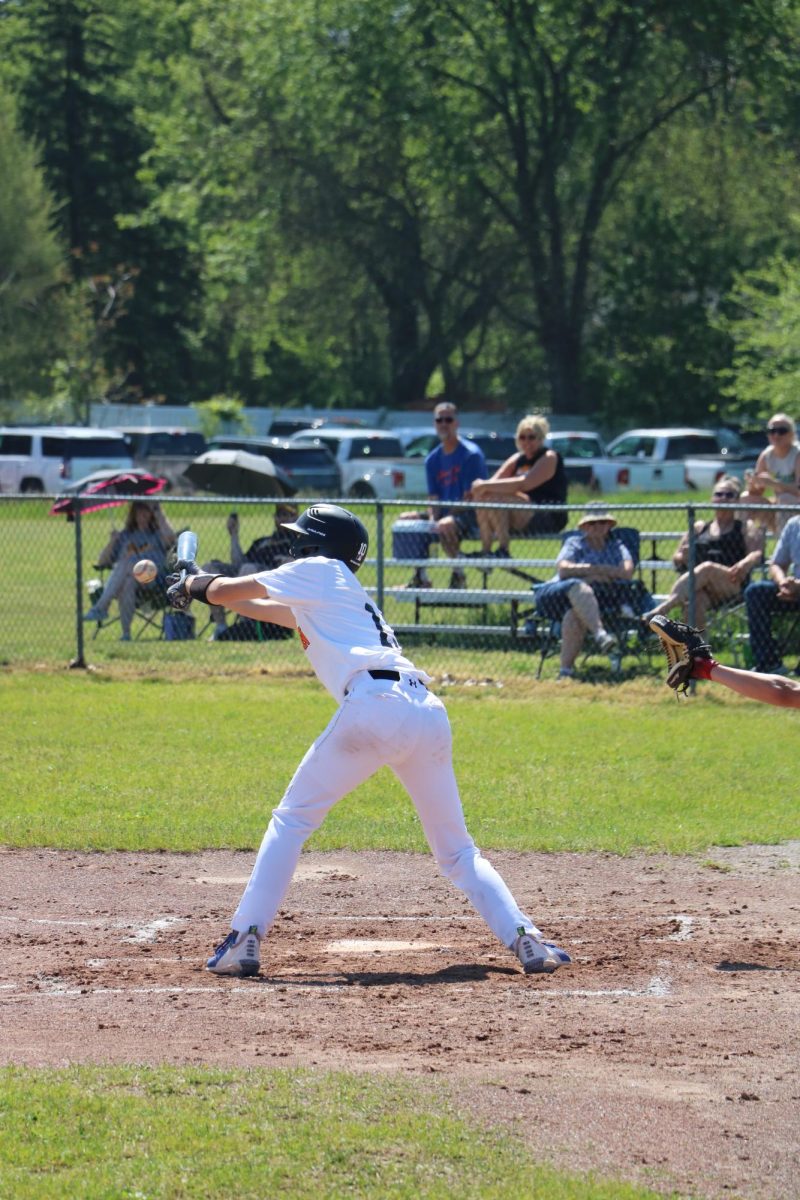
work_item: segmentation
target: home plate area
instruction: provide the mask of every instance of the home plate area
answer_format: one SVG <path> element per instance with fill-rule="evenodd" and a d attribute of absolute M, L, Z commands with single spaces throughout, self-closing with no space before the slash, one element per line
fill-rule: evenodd
<path fill-rule="evenodd" d="M 253 853 L 211 852 L 195 855 L 0 851 L 5 896 L 0 911 L 4 956 L 0 984 L 0 1063 L 34 1065 L 123 1062 L 399 1071 L 446 1089 L 451 1100 L 477 1120 L 507 1127 L 556 1167 L 605 1173 L 695 1195 L 788 1196 L 800 1176 L 798 1035 L 800 1031 L 800 852 L 792 846 L 715 850 L 695 858 L 497 852 L 489 855 L 533 919 L 571 954 L 574 963 L 550 976 L 527 976 L 425 854 L 305 853 L 278 920 L 262 946 L 262 973 L 254 979 L 215 977 L 204 970 L 205 957 L 224 934 L 254 858 Z"/>

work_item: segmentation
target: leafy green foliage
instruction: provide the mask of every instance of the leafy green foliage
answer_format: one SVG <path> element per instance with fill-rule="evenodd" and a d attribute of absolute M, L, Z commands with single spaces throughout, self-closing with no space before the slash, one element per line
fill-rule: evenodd
<path fill-rule="evenodd" d="M 800 379 L 800 264 L 778 255 L 759 268 L 739 275 L 731 292 L 732 315 L 719 315 L 718 324 L 733 340 L 735 347 L 731 367 L 721 372 L 725 383 L 724 394 L 730 398 L 730 407 L 740 415 L 753 418 L 766 418 L 775 411 L 796 412 Z"/>
<path fill-rule="evenodd" d="M 45 375 L 47 350 L 53 351 L 49 323 L 57 326 L 62 315 L 55 291 L 66 278 L 64 249 L 55 231 L 55 205 L 45 183 L 37 149 L 19 130 L 15 100 L 6 89 L 0 87 L 0 395 L 7 396 L 41 386 Z M 37 357 L 34 347 L 44 354 Z"/>
<path fill-rule="evenodd" d="M 421 401 L 432 385 L 451 396 L 493 393 L 513 407 L 602 414 L 608 421 L 718 413 L 718 371 L 731 365 L 732 332 L 713 321 L 737 272 L 759 269 L 778 251 L 790 261 L 798 248 L 791 224 L 799 13 L 795 0 L 715 0 L 709 3 L 622 0 L 584 1 L 416 0 L 400 8 L 388 0 L 240 0 L 223 7 L 204 0 L 165 5 L 157 0 L 30 0 L 0 6 L 0 77 L 17 98 L 24 134 L 37 140 L 74 278 L 89 288 L 69 298 L 66 315 L 42 309 L 40 325 L 58 351 L 55 409 L 82 414 L 92 391 L 112 398 L 193 401 L 234 393 L 250 404 L 396 407 Z M 107 320 L 95 301 L 124 279 Z M 30 374 L 41 392 L 49 385 L 51 356 Z"/>

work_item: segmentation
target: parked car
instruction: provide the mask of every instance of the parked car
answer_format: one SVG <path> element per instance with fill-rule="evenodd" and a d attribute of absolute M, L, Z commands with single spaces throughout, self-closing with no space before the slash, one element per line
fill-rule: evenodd
<path fill-rule="evenodd" d="M 162 476 L 167 479 L 167 491 L 185 491 L 187 487 L 183 474 L 187 465 L 206 450 L 206 440 L 201 432 L 184 428 L 166 427 L 123 427 L 122 431 L 130 441 L 135 465 L 154 474 Z"/>
<path fill-rule="evenodd" d="M 401 441 L 393 432 L 356 427 L 325 426 L 313 430 L 296 434 L 290 440 L 293 445 L 324 446 L 334 455 L 341 476 L 341 494 L 346 497 L 390 499 L 408 497 L 423 497 L 428 494 L 423 460 L 405 458 Z"/>
<path fill-rule="evenodd" d="M 330 451 L 326 446 L 295 443 L 289 439 L 279 438 L 260 438 L 231 435 L 219 435 L 210 442 L 209 449 L 241 449 L 250 453 L 267 457 L 277 466 L 283 470 L 301 496 L 327 496 L 336 497 L 342 494 L 339 469 Z"/>
<path fill-rule="evenodd" d="M 312 427 L 315 423 L 315 419 L 310 417 L 282 417 L 272 419 L 265 436 L 283 438 L 288 438 L 295 433 Z"/>
<path fill-rule="evenodd" d="M 568 482 L 585 486 L 591 490 L 598 490 L 592 461 L 604 458 L 607 452 L 601 437 L 592 431 L 551 431 L 546 440 L 546 444 L 560 453 L 564 461 Z"/>
<path fill-rule="evenodd" d="M 720 447 L 713 430 L 689 427 L 632 428 L 618 436 L 607 446 L 607 459 L 593 462 L 594 489 L 603 493 L 630 490 L 684 491 L 687 486 L 684 459 L 691 454 L 716 453 Z"/>
<path fill-rule="evenodd" d="M 122 433 L 94 427 L 37 426 L 0 426 L 0 492 L 45 493 L 58 493 L 66 484 L 103 468 L 126 470 L 134 466 L 130 443 Z"/>

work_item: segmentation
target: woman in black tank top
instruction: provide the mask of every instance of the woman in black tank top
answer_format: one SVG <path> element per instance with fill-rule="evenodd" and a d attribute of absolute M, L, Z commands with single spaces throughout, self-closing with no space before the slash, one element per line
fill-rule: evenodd
<path fill-rule="evenodd" d="M 754 567 L 763 561 L 764 530 L 749 520 L 742 521 L 731 506 L 738 500 L 741 488 L 739 479 L 723 477 L 714 487 L 712 502 L 717 506 L 711 521 L 695 523 L 695 562 L 694 577 L 695 603 L 694 624 L 702 629 L 708 611 L 724 603 L 739 599 Z M 682 606 L 684 620 L 688 620 L 689 572 L 684 572 L 676 581 L 669 596 L 641 619 L 647 623 L 654 615 L 665 614 L 678 605 Z M 689 539 L 686 534 L 672 558 L 677 569 L 682 570 L 688 565 Z"/>
<path fill-rule="evenodd" d="M 478 480 L 473 485 L 470 497 L 476 500 L 518 502 L 519 507 L 505 510 L 477 509 L 476 513 L 480 530 L 483 554 L 491 554 L 494 540 L 499 543 L 493 557 L 510 558 L 509 545 L 511 534 L 559 533 L 567 524 L 568 515 L 563 506 L 567 499 L 567 477 L 562 457 L 558 452 L 546 446 L 545 439 L 549 431 L 549 423 L 541 416 L 524 417 L 517 427 L 516 437 L 519 453 L 512 455 L 489 480 Z M 534 505 L 533 511 L 523 505 Z"/>

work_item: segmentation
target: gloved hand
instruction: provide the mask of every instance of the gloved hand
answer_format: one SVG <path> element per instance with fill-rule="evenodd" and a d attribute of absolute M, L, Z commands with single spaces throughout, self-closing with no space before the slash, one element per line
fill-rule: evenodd
<path fill-rule="evenodd" d="M 166 577 L 167 588 L 166 595 L 171 606 L 180 611 L 186 611 L 191 603 L 191 598 L 185 590 L 185 580 L 189 577 L 201 573 L 197 563 L 191 560 L 179 560 L 176 564 L 176 571 Z"/>

